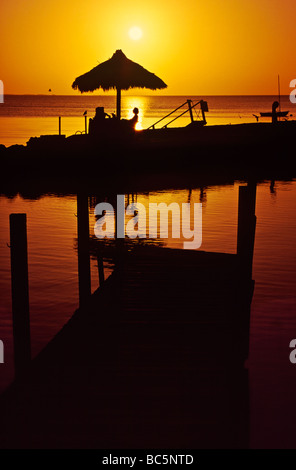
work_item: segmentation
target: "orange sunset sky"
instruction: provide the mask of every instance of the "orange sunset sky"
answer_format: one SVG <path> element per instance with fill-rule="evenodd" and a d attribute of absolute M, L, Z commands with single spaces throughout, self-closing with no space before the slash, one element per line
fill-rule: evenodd
<path fill-rule="evenodd" d="M 0 79 L 4 82 L 5 94 L 47 93 L 50 87 L 55 94 L 79 94 L 70 88 L 74 79 L 112 56 L 116 49 L 122 49 L 126 55 L 163 79 L 169 85 L 166 90 L 156 92 L 163 94 L 213 95 L 218 94 L 277 94 L 277 74 L 281 79 L 281 93 L 290 94 L 289 82 L 296 77 L 295 57 L 296 33 L 296 0 L 150 0 L 146 2 L 138 0 L 48 0 L 1 0 L 1 31 Z M 134 90 L 132 94 L 148 94 L 153 92 Z M 139 34 L 130 31 L 132 27 L 137 27 Z"/>

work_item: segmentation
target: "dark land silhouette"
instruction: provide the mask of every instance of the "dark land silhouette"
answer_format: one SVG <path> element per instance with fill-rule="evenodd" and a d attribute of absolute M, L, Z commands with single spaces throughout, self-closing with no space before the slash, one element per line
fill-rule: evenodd
<path fill-rule="evenodd" d="M 97 178 L 103 180 L 109 179 L 110 184 L 124 177 L 127 181 L 138 178 L 142 180 L 161 177 L 165 183 L 167 176 L 197 178 L 234 178 L 238 179 L 252 177 L 259 179 L 277 179 L 295 176 L 295 158 L 293 152 L 296 128 L 295 121 L 281 122 L 275 123 L 261 123 L 221 126 L 210 126 L 152 130 L 136 132 L 131 128 L 118 132 L 106 132 L 99 135 L 76 135 L 66 138 L 62 136 L 42 136 L 38 138 L 31 138 L 27 146 L 0 147 L 0 163 L 1 167 L 0 184 L 4 187 L 9 183 L 22 185 L 25 179 L 34 184 L 63 181 L 66 186 L 71 180 L 79 183 Z"/>

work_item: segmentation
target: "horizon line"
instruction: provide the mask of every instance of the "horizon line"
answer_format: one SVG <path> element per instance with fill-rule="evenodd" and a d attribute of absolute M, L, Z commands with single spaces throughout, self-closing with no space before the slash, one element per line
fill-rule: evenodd
<path fill-rule="evenodd" d="M 57 94 L 47 92 L 49 93 L 6 93 L 5 96 L 64 96 L 79 97 L 83 96 L 85 97 L 90 96 L 97 97 L 112 96 L 116 96 L 116 93 L 112 94 L 104 94 L 100 95 L 90 94 L 82 94 L 78 95 L 74 94 Z M 188 93 L 186 94 L 166 94 L 161 96 L 173 97 L 174 96 L 194 96 L 198 97 L 203 96 L 221 96 L 225 97 L 230 96 L 228 97 L 235 96 L 278 96 L 278 93 L 270 94 L 192 94 Z M 152 94 L 142 95 L 144 94 L 138 95 L 137 94 L 133 95 L 129 94 L 122 97 L 128 96 L 137 96 L 141 97 L 142 96 L 156 97 L 159 95 Z M 291 94 L 281 94 L 281 96 L 288 96 Z"/>

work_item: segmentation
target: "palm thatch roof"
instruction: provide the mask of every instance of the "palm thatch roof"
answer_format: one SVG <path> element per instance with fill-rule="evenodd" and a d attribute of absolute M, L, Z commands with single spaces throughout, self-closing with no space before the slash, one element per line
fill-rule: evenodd
<path fill-rule="evenodd" d="M 72 89 L 77 89 L 81 92 L 90 92 L 95 90 L 101 88 L 105 91 L 112 89 L 123 90 L 127 90 L 131 88 L 146 88 L 154 90 L 159 89 L 166 88 L 167 86 L 161 79 L 138 64 L 127 58 L 121 50 L 117 50 L 113 55 L 112 58 L 98 65 L 88 72 L 76 78 L 72 85 Z"/>

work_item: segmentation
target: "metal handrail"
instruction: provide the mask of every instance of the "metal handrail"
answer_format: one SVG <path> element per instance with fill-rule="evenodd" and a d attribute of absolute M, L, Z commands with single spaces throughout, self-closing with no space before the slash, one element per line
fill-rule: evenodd
<path fill-rule="evenodd" d="M 183 104 L 178 107 L 156 122 L 152 125 L 147 128 L 147 130 L 153 128 L 151 129 L 155 129 L 155 126 L 168 117 L 174 113 L 185 105 L 188 104 L 188 100 L 186 100 Z M 202 101 L 203 100 L 201 100 L 190 106 L 190 108 L 186 109 L 184 112 L 177 116 L 172 120 L 164 126 L 161 128 L 165 128 L 174 121 L 188 112 L 190 112 L 190 109 L 192 109 Z"/>
<path fill-rule="evenodd" d="M 152 125 L 147 128 L 147 130 L 151 128 L 153 128 L 154 129 L 157 124 L 168 117 L 172 114 L 178 110 L 186 104 L 187 104 L 187 101 L 184 102 L 184 103 L 171 112 L 165 116 L 163 117 Z"/>
<path fill-rule="evenodd" d="M 177 119 L 182 116 L 188 112 L 190 112 L 190 109 L 189 108 L 187 109 L 181 114 L 177 116 L 164 126 L 161 128 L 166 128 L 166 127 Z M 202 101 L 199 101 L 193 105 L 191 105 L 191 109 L 193 109 L 196 105 L 200 103 Z"/>

